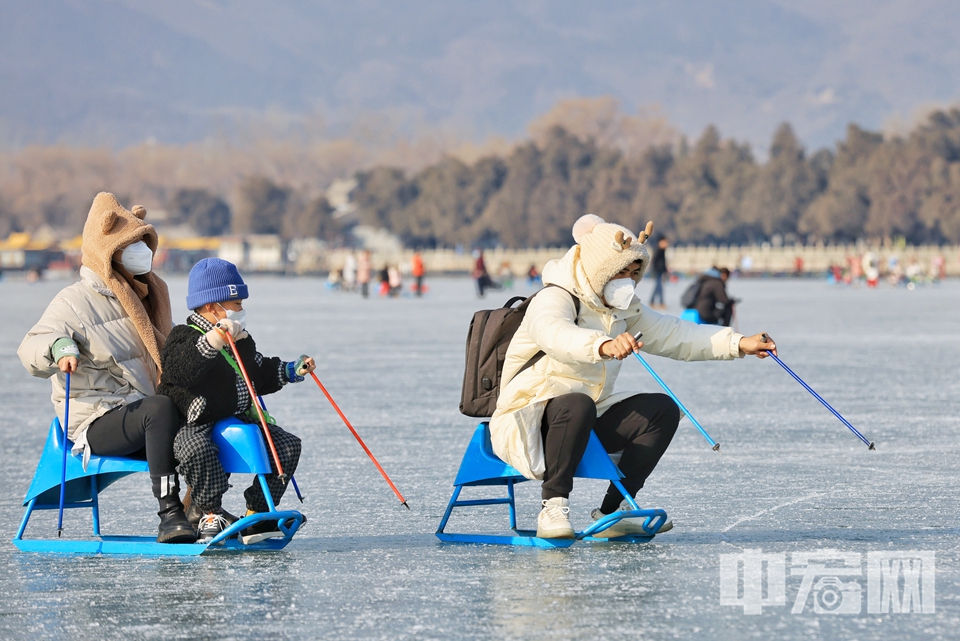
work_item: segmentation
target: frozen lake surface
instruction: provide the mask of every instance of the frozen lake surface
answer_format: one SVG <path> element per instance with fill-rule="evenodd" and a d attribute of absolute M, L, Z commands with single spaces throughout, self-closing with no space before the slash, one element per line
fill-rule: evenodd
<path fill-rule="evenodd" d="M 28 376 L 15 355 L 19 341 L 64 283 L 0 282 L 0 376 L 4 412 L 0 547 L 0 637 L 7 639 L 350 638 L 569 639 L 847 639 L 956 638 L 960 623 L 959 517 L 960 324 L 957 281 L 910 290 L 831 287 L 820 281 L 733 280 L 730 293 L 744 299 L 738 314 L 742 332 L 770 331 L 784 361 L 878 446 L 873 453 L 770 359 L 686 364 L 652 357 L 648 360 L 724 449 L 716 455 L 687 420 L 637 501 L 666 509 L 677 528 L 645 545 L 580 543 L 564 551 L 442 544 L 433 536 L 475 421 L 458 414 L 465 332 L 473 311 L 530 291 L 522 286 L 477 300 L 468 279 L 433 279 L 428 297 L 382 300 L 326 291 L 320 279 L 249 278 L 248 326 L 264 353 L 290 359 L 305 351 L 319 358 L 318 374 L 413 508 L 405 511 L 316 387 L 308 381 L 267 399 L 272 414 L 305 442 L 298 477 L 310 522 L 283 552 L 181 559 L 44 556 L 18 552 L 10 542 L 22 515 L 21 506 L 52 417 L 48 383 Z M 870 561 L 879 553 L 935 552 L 935 612 L 903 614 L 868 611 Z M 786 556 L 785 601 L 747 615 L 743 606 L 720 603 L 720 558 L 748 550 Z M 831 550 L 857 560 L 856 571 L 839 577 L 849 601 L 823 603 L 823 609 L 851 608 L 854 586 L 862 607 L 848 614 L 814 612 L 818 586 L 793 614 L 805 571 L 793 555 Z M 147 477 L 135 474 L 102 494 L 104 531 L 133 534 L 155 532 L 157 519 Z M 506 529 L 506 508 L 496 506 L 454 515 L 448 529 L 464 532 Z M 603 493 L 603 482 L 579 480 L 571 498 L 574 525 L 582 529 Z M 656 385 L 636 361 L 624 365 L 617 389 L 656 392 Z M 531 482 L 517 489 L 520 524 L 534 525 L 540 488 Z M 185 277 L 169 278 L 177 323 L 185 319 Z M 27 533 L 54 535 L 56 512 L 37 514 Z M 246 477 L 236 478 L 224 505 L 232 511 L 242 510 Z M 67 513 L 65 536 L 87 535 L 90 519 Z M 667 288 L 674 314 L 682 285 Z M 283 504 L 297 505 L 291 491 Z"/>

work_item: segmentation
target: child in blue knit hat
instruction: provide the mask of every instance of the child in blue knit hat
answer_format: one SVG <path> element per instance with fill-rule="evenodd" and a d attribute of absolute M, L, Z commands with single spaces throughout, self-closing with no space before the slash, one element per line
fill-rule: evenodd
<path fill-rule="evenodd" d="M 185 324 L 174 327 L 162 350 L 163 380 L 157 391 L 173 400 L 185 421 L 174 441 L 174 454 L 179 462 L 178 471 L 192 490 L 192 501 L 186 517 L 198 527 L 198 542 L 209 541 L 237 519 L 222 508 L 222 497 L 229 487 L 229 475 L 223 470 L 210 435 L 215 422 L 233 415 L 251 422 L 258 422 L 256 409 L 230 349 L 224 331 L 232 336 L 257 395 L 273 394 L 287 384 L 304 381 L 304 375 L 314 371 L 315 361 L 305 354 L 293 362 L 285 362 L 277 357 L 263 357 L 245 328 L 243 302 L 248 296 L 248 289 L 234 264 L 218 258 L 206 258 L 197 263 L 189 273 L 187 305 L 193 311 Z M 300 439 L 270 422 L 269 429 L 284 472 L 289 480 L 295 471 L 301 451 Z M 273 537 L 283 537 L 275 521 L 262 521 L 240 532 L 241 542 L 249 544 Z M 269 511 L 259 483 L 255 481 L 244 493 L 248 514 Z M 274 502 L 278 505 L 287 486 L 274 472 L 265 477 Z"/>

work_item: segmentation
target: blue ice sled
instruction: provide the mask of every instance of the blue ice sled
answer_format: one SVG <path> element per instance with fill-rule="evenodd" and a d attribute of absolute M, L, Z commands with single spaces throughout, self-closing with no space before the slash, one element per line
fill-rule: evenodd
<path fill-rule="evenodd" d="M 298 511 L 278 511 L 272 499 L 264 475 L 273 472 L 259 426 L 245 423 L 235 418 L 218 421 L 211 432 L 212 439 L 219 449 L 219 459 L 226 472 L 256 474 L 270 511 L 243 517 L 209 542 L 189 544 L 157 543 L 154 536 L 103 535 L 100 531 L 99 494 L 114 482 L 133 473 L 148 472 L 147 461 L 130 458 L 91 456 L 86 471 L 79 456 L 67 456 L 64 509 L 91 509 L 94 539 L 24 538 L 29 519 L 35 510 L 58 510 L 61 479 L 61 466 L 64 437 L 59 421 L 56 417 L 51 424 L 49 434 L 23 505 L 27 508 L 13 542 L 21 551 L 72 554 L 126 554 L 164 556 L 193 556 L 208 552 L 222 552 L 256 550 L 279 550 L 287 545 L 304 522 L 304 516 Z M 277 520 L 284 538 L 273 538 L 249 545 L 242 544 L 236 536 L 243 529 L 263 520 Z"/>
<path fill-rule="evenodd" d="M 527 480 L 515 469 L 497 457 L 492 449 L 488 422 L 481 422 L 476 429 L 464 456 L 454 483 L 454 490 L 436 533 L 437 538 L 447 542 L 495 544 L 552 548 L 568 547 L 578 540 L 641 543 L 650 541 L 668 518 L 663 509 L 641 509 L 620 483 L 623 475 L 602 446 L 596 434 L 592 432 L 585 452 L 575 473 L 575 477 L 610 480 L 627 499 L 632 509 L 628 511 L 617 511 L 595 522 L 571 539 L 548 539 L 536 537 L 536 530 L 522 530 L 517 528 L 514 485 Z M 500 504 L 508 505 L 511 534 L 469 534 L 449 533 L 444 531 L 454 508 Z M 643 528 L 649 533 L 607 539 L 591 536 L 620 520 L 627 518 L 645 517 Z M 465 500 L 458 500 L 462 489 L 469 486 L 489 486 L 506 485 L 508 497 Z"/>

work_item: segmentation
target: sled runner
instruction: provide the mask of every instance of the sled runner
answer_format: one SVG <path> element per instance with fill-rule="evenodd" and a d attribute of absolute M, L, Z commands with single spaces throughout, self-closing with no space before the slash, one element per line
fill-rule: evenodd
<path fill-rule="evenodd" d="M 514 485 L 527 480 L 516 469 L 499 459 L 492 451 L 488 422 L 481 422 L 476 429 L 462 461 L 454 483 L 454 491 L 435 535 L 443 541 L 463 543 L 478 543 L 556 548 L 568 547 L 579 540 L 611 542 L 642 543 L 650 541 L 668 518 L 663 509 L 641 509 L 623 488 L 620 480 L 623 476 L 601 444 L 595 433 L 591 433 L 586 450 L 575 473 L 576 477 L 602 479 L 612 481 L 626 498 L 633 509 L 629 511 L 617 511 L 595 522 L 571 539 L 548 539 L 536 537 L 536 530 L 521 530 L 517 526 Z M 512 534 L 469 534 L 449 533 L 444 531 L 453 510 L 456 508 L 506 504 L 509 510 L 509 524 Z M 617 521 L 628 517 L 647 518 L 643 526 L 649 535 L 633 535 L 607 539 L 593 537 L 594 533 L 604 530 Z M 507 496 L 498 498 L 459 500 L 463 488 L 469 486 L 506 486 Z"/>
<path fill-rule="evenodd" d="M 147 461 L 127 458 L 91 456 L 86 471 L 79 456 L 68 456 L 66 470 L 65 509 L 90 509 L 92 514 L 93 539 L 23 538 L 29 521 L 34 510 L 58 510 L 61 480 L 61 462 L 65 435 L 56 417 L 51 424 L 49 434 L 32 482 L 24 501 L 26 510 L 13 542 L 21 551 L 75 554 L 128 554 L 162 556 L 193 556 L 208 552 L 239 552 L 251 550 L 279 550 L 287 545 L 304 522 L 304 516 L 298 511 L 277 511 L 264 478 L 272 469 L 259 427 L 232 418 L 219 421 L 212 430 L 212 439 L 219 449 L 218 458 L 227 473 L 256 474 L 270 511 L 243 517 L 208 543 L 181 544 L 156 542 L 156 536 L 105 535 L 100 532 L 99 496 L 109 485 L 133 473 L 148 472 Z M 284 538 L 272 538 L 248 545 L 242 544 L 236 536 L 241 530 L 264 520 L 277 520 Z M 67 448 L 73 444 L 67 439 Z"/>

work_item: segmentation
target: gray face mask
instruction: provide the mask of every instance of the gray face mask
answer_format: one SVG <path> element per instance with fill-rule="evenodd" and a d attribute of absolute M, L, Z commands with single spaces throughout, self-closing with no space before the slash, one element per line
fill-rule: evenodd
<path fill-rule="evenodd" d="M 142 241 L 138 241 L 128 246 L 121 251 L 120 262 L 123 267 L 133 275 L 142 275 L 150 272 L 152 268 L 153 253 L 147 245 Z"/>

